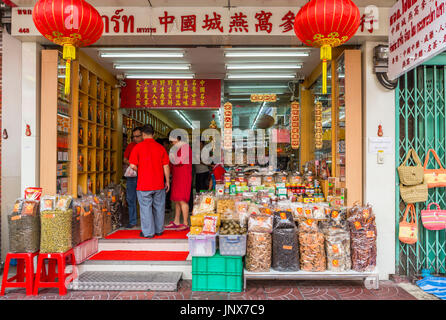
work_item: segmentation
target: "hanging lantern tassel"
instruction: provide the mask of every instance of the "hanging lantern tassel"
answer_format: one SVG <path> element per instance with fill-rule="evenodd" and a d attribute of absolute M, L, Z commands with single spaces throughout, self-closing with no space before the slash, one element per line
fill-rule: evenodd
<path fill-rule="evenodd" d="M 70 93 L 71 81 L 70 82 L 71 72 L 71 61 L 76 59 L 76 49 L 73 45 L 69 44 L 65 44 L 63 47 L 63 57 L 66 61 L 65 80 L 65 94 L 67 97 Z"/>
<path fill-rule="evenodd" d="M 323 45 L 320 50 L 320 57 L 322 61 L 322 94 L 327 94 L 327 61 L 332 59 L 332 49 L 330 45 Z"/>

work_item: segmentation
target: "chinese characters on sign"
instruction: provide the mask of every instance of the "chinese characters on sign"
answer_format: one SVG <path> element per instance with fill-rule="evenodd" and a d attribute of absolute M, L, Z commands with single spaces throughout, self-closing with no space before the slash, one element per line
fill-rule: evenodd
<path fill-rule="evenodd" d="M 233 128 L 232 121 L 232 104 L 228 102 L 224 104 L 224 132 L 223 130 L 224 136 L 224 149 L 227 149 L 232 150 L 232 126 Z"/>
<path fill-rule="evenodd" d="M 292 103 L 291 104 L 291 145 L 292 149 L 298 149 L 300 144 L 300 134 L 299 130 L 300 126 L 300 107 L 298 102 L 294 102 Z"/>
<path fill-rule="evenodd" d="M 408 71 L 444 50 L 446 46 L 446 2 L 443 0 L 438 1 L 418 0 L 399 0 L 392 8 L 390 14 L 389 55 L 389 78 L 393 80 Z"/>
<path fill-rule="evenodd" d="M 277 100 L 277 95 L 275 94 L 251 94 L 251 102 L 276 102 Z"/>
<path fill-rule="evenodd" d="M 221 95 L 221 80 L 211 79 L 126 79 L 126 86 L 121 89 L 121 108 L 219 108 Z"/>
<path fill-rule="evenodd" d="M 262 7 L 240 7 L 227 9 L 219 7 L 175 7 L 161 8 L 139 7 L 97 7 L 104 23 L 104 36 L 123 35 L 157 35 L 161 36 L 168 35 L 254 35 L 288 35 L 294 39 L 294 20 L 299 8 L 277 7 L 268 8 Z M 40 35 L 32 20 L 32 8 L 12 8 L 12 36 L 20 35 L 35 36 Z M 368 35 L 377 34 L 381 9 L 371 6 L 360 8 L 362 16 L 359 33 Z M 387 14 L 382 14 L 384 20 Z"/>
<path fill-rule="evenodd" d="M 322 149 L 323 145 L 323 141 L 322 116 L 322 106 L 321 102 L 317 102 L 315 106 L 315 148 L 318 149 Z"/>

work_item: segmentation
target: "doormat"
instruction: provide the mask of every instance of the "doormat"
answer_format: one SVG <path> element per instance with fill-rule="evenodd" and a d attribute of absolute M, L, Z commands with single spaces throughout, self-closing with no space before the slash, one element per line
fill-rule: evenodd
<path fill-rule="evenodd" d="M 137 261 L 185 261 L 189 254 L 189 252 L 183 251 L 141 251 L 119 250 L 113 251 L 101 251 L 93 256 L 88 260 L 104 260 Z"/>
<path fill-rule="evenodd" d="M 156 236 L 155 234 L 154 238 L 149 239 L 141 237 L 140 236 L 141 230 L 136 229 L 133 229 L 129 230 L 118 230 L 115 232 L 105 237 L 105 239 L 144 239 L 148 240 L 157 239 L 187 239 L 188 230 L 178 231 L 169 230 L 165 230 L 161 236 Z"/>

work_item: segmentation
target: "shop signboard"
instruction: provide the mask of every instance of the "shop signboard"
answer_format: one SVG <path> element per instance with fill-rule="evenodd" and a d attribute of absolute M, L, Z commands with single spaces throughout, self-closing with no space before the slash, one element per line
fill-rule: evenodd
<path fill-rule="evenodd" d="M 292 102 L 291 105 L 291 145 L 292 149 L 297 149 L 299 148 L 300 140 L 300 134 L 299 130 L 300 126 L 300 107 L 298 102 Z"/>
<path fill-rule="evenodd" d="M 389 70 L 388 74 L 389 78 L 393 80 L 443 51 L 446 46 L 446 0 L 435 1 L 421 0 L 400 0 L 391 8 L 390 15 L 389 46 Z"/>
<path fill-rule="evenodd" d="M 277 95 L 275 94 L 251 94 L 251 102 L 276 102 L 277 100 Z"/>
<path fill-rule="evenodd" d="M 126 86 L 121 88 L 121 108 L 214 108 L 220 108 L 221 96 L 221 80 L 217 79 L 125 79 Z"/>
<path fill-rule="evenodd" d="M 112 36 L 130 36 L 203 35 L 239 36 L 250 35 L 268 35 L 296 37 L 293 29 L 295 16 L 301 7 L 232 7 L 228 9 L 221 7 L 159 7 L 155 8 L 147 7 L 96 7 L 104 22 L 104 30 L 103 37 Z M 388 8 L 378 8 L 374 6 L 360 7 L 361 17 L 361 25 L 356 35 L 363 36 L 388 36 Z M 12 11 L 12 36 L 20 36 L 41 37 L 32 20 L 32 7 L 14 7 Z"/>
<path fill-rule="evenodd" d="M 232 104 L 228 102 L 224 104 L 224 132 L 223 130 L 224 136 L 224 141 L 223 145 L 224 149 L 231 150 L 232 150 L 232 130 L 233 126 L 232 121 L 233 123 Z"/>

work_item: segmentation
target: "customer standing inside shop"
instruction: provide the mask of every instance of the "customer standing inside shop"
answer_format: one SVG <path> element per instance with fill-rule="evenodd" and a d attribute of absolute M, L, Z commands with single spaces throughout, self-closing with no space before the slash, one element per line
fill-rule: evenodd
<path fill-rule="evenodd" d="M 129 222 L 126 228 L 133 228 L 137 223 L 137 197 L 136 193 L 137 185 L 137 177 L 126 177 L 126 200 L 128 205 L 129 217 Z M 141 129 L 140 127 L 135 127 L 132 132 L 132 141 L 127 147 L 124 153 L 124 162 L 128 167 L 131 153 L 135 146 L 139 143 L 143 141 Z"/>
<path fill-rule="evenodd" d="M 202 163 L 198 164 L 194 164 L 195 174 L 195 188 L 197 195 L 200 191 L 204 191 L 208 190 L 210 176 L 209 167 L 206 165 Z M 202 150 L 204 145 L 204 144 L 201 140 L 200 146 L 200 150 Z"/>
<path fill-rule="evenodd" d="M 141 237 L 152 238 L 156 235 L 160 235 L 164 232 L 165 200 L 166 192 L 170 191 L 170 177 L 169 158 L 167 153 L 163 146 L 156 142 L 153 138 L 154 131 L 152 125 L 147 125 L 142 129 L 142 133 L 144 141 L 135 146 L 130 157 L 130 166 L 138 172 L 137 191 L 137 196 L 140 207 L 142 232 L 140 234 Z"/>
<path fill-rule="evenodd" d="M 176 152 L 170 154 L 171 158 L 172 176 L 172 184 L 171 199 L 175 204 L 175 219 L 166 226 L 166 229 L 181 231 L 188 229 L 189 205 L 189 201 L 191 196 L 192 182 L 192 149 L 186 142 L 181 141 L 181 137 L 170 136 L 169 139 L 176 148 Z M 182 212 L 183 218 L 183 224 L 180 224 L 180 216 Z"/>

